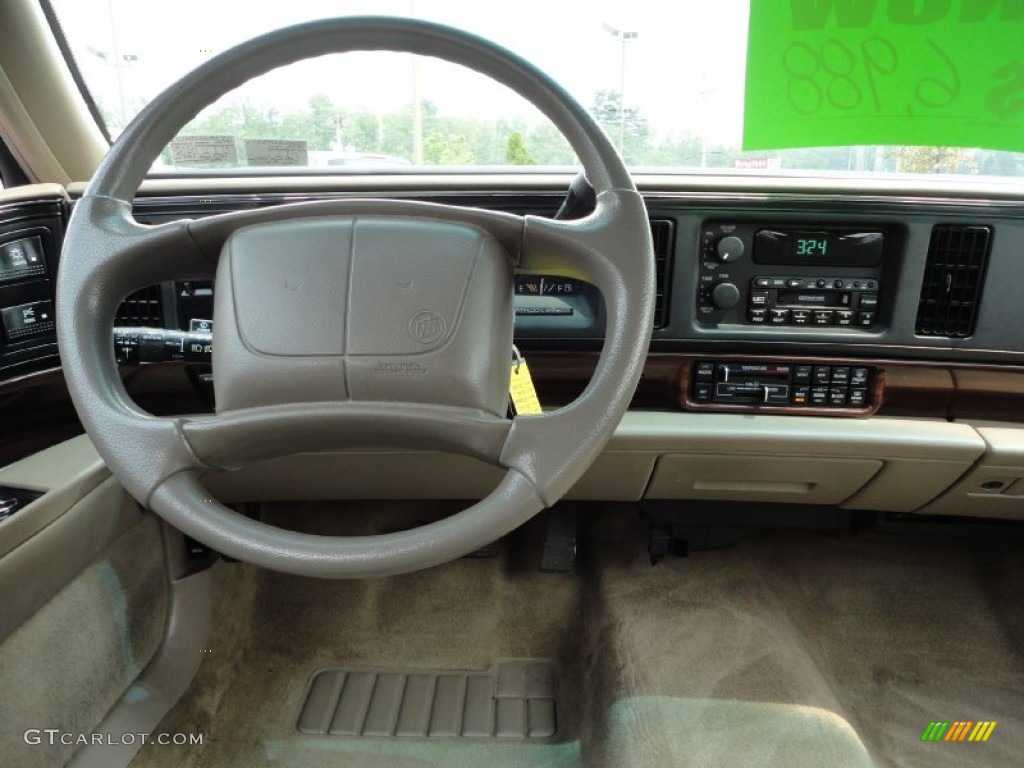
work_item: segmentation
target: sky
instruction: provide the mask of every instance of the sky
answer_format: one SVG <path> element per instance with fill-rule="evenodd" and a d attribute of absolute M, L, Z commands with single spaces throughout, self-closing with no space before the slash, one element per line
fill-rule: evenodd
<path fill-rule="evenodd" d="M 505 5 L 481 0 L 290 0 L 278 3 L 244 3 L 221 0 L 176 0 L 172 3 L 149 0 L 56 0 L 52 1 L 89 87 L 111 104 L 118 104 L 118 72 L 111 64 L 113 51 L 136 58 L 121 66 L 120 77 L 127 104 L 151 97 L 209 57 L 256 35 L 301 21 L 351 14 L 411 15 L 457 26 L 504 45 L 544 70 L 587 107 L 598 90 L 619 90 L 623 47 L 602 25 L 638 34 L 625 47 L 625 105 L 638 109 L 658 135 L 703 135 L 711 143 L 738 146 L 741 139 L 748 0 L 619 0 L 516 0 Z M 265 75 L 244 88 L 247 98 L 286 111 L 304 105 L 310 96 L 323 92 L 345 108 L 387 112 L 412 102 L 412 67 L 408 57 L 384 53 L 362 53 L 305 62 Z M 485 78 L 440 62 L 428 61 L 421 66 L 423 97 L 437 104 L 443 115 L 480 116 L 483 103 L 489 115 L 536 116 L 520 99 Z"/>

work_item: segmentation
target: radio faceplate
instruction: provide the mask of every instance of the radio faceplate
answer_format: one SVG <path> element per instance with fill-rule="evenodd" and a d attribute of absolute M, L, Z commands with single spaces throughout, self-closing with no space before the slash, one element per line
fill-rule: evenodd
<path fill-rule="evenodd" d="M 799 327 L 805 329 L 877 330 L 879 325 L 885 250 L 888 245 L 886 232 L 881 227 L 777 225 L 759 222 L 709 222 L 704 225 L 701 235 L 699 279 L 696 306 L 698 323 L 708 326 L 739 325 Z"/>

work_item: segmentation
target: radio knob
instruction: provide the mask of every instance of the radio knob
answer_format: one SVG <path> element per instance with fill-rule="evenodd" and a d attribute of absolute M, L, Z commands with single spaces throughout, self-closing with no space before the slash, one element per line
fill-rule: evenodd
<path fill-rule="evenodd" d="M 736 285 L 729 283 L 719 283 L 711 290 L 711 299 L 712 303 L 716 308 L 724 310 L 734 307 L 740 301 L 740 292 Z"/>
<path fill-rule="evenodd" d="M 738 260 L 743 256 L 745 249 L 742 239 L 736 236 L 727 236 L 718 241 L 717 248 L 718 257 L 721 262 L 730 262 Z"/>

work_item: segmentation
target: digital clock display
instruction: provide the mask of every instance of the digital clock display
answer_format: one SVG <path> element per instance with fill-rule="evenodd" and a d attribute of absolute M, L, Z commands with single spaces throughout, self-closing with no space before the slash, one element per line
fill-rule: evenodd
<path fill-rule="evenodd" d="M 798 237 L 794 240 L 795 246 L 795 255 L 800 256 L 827 256 L 829 249 L 829 239 L 825 236 L 816 236 L 812 237 Z"/>
<path fill-rule="evenodd" d="M 835 228 L 826 230 L 804 229 L 760 229 L 755 235 L 754 262 L 761 264 L 816 266 L 877 266 L 882 261 L 884 237 L 882 231 L 847 228 Z"/>

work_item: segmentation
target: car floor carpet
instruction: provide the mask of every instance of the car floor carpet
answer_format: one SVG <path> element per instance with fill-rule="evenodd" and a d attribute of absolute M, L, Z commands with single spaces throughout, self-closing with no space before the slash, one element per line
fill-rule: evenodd
<path fill-rule="evenodd" d="M 796 533 L 759 535 L 728 549 L 701 552 L 649 566 L 643 527 L 635 517 L 617 510 L 586 527 L 579 565 L 576 574 L 539 573 L 539 523 L 525 527 L 496 559 L 463 559 L 425 572 L 377 580 L 333 583 L 282 575 L 239 564 L 218 566 L 218 617 L 208 653 L 189 691 L 156 730 L 204 734 L 202 747 L 147 746 L 132 763 L 139 768 L 277 766 L 580 766 L 627 768 L 634 766 L 1017 766 L 1024 747 L 1024 623 L 1019 598 L 1024 582 L 1024 566 L 1018 542 L 869 536 L 831 537 Z M 300 733 L 297 725 L 312 675 L 324 669 L 486 670 L 506 659 L 540 659 L 553 663 L 558 693 L 557 734 L 551 739 L 423 739 L 352 737 Z M 931 721 L 997 721 L 987 742 L 922 742 L 921 736 Z M 341 533 L 350 524 L 324 506 L 304 504 L 276 508 L 297 529 Z M 377 530 L 405 516 L 377 506 L 372 517 Z"/>

